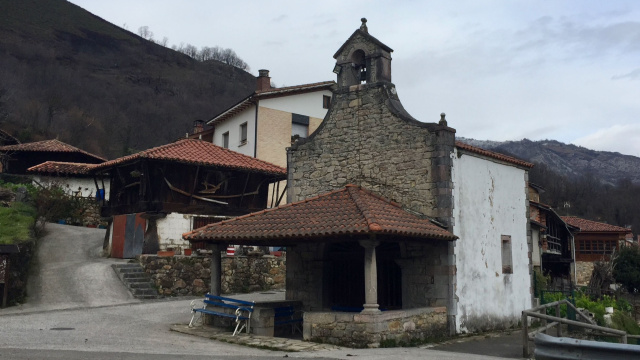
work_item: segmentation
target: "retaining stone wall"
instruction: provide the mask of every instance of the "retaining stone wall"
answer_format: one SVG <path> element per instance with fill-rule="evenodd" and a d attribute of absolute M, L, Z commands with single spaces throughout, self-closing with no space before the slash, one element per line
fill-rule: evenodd
<path fill-rule="evenodd" d="M 303 338 L 307 340 L 358 348 L 371 347 L 379 347 L 381 342 L 390 345 L 406 345 L 417 342 L 423 342 L 429 338 L 442 337 L 448 335 L 446 307 L 436 307 L 434 308 L 422 308 L 382 312 L 376 315 L 356 313 L 314 312 L 304 312 Z"/>
<path fill-rule="evenodd" d="M 210 256 L 185 256 L 159 257 L 155 255 L 141 255 L 139 259 L 142 266 L 151 277 L 158 289 L 159 294 L 170 296 L 202 295 L 210 291 L 211 261 Z M 222 256 L 222 294 L 244 293 L 263 290 L 278 289 L 285 289 L 285 283 L 286 261 L 284 257 L 265 256 L 261 257 L 241 256 L 228 257 Z"/>
<path fill-rule="evenodd" d="M 576 270 L 577 284 L 580 285 L 587 285 L 589 282 L 594 269 L 594 262 L 575 261 Z"/>

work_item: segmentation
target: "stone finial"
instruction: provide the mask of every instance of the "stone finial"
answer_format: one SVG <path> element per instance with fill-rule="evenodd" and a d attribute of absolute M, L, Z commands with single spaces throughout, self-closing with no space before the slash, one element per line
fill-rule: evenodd
<path fill-rule="evenodd" d="M 446 114 L 444 113 L 442 113 L 440 114 L 441 118 L 439 122 L 439 125 L 446 126 L 447 126 L 447 122 L 445 118 L 446 116 Z"/>
<path fill-rule="evenodd" d="M 360 30 L 365 31 L 363 32 L 368 33 L 368 29 L 366 25 L 367 19 L 365 18 L 361 18 L 361 21 L 362 23 L 360 27 Z"/>

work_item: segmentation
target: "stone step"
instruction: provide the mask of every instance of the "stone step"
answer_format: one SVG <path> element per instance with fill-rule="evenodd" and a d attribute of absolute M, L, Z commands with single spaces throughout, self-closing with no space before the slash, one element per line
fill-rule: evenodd
<path fill-rule="evenodd" d="M 143 269 L 140 267 L 136 268 L 119 268 L 115 270 L 117 271 L 124 274 L 137 273 L 144 273 L 144 269 Z"/>
<path fill-rule="evenodd" d="M 117 264 L 111 265 L 114 267 L 119 269 L 134 268 L 140 268 L 140 265 L 136 263 L 125 263 L 123 264 Z"/>
<path fill-rule="evenodd" d="M 144 282 L 135 282 L 131 283 L 131 282 L 127 284 L 129 288 L 134 289 L 155 289 L 152 284 L 148 281 Z"/>
<path fill-rule="evenodd" d="M 140 264 L 134 263 L 129 263 L 125 264 L 116 264 L 112 265 L 116 273 L 121 280 L 128 288 L 134 297 L 138 299 L 156 299 L 161 297 L 147 273 L 143 269 Z"/>
<path fill-rule="evenodd" d="M 135 297 L 138 298 L 138 296 L 145 296 L 149 295 L 158 296 L 158 293 L 156 289 L 154 288 L 150 288 L 152 289 L 132 289 L 132 292 Z"/>
<path fill-rule="evenodd" d="M 123 273 L 122 276 L 123 279 L 133 280 L 138 279 L 144 279 L 149 280 L 149 279 L 148 275 L 144 272 L 131 272 L 129 273 Z"/>

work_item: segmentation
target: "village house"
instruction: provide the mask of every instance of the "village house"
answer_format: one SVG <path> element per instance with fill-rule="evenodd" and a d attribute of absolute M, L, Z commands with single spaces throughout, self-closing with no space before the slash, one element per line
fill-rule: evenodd
<path fill-rule="evenodd" d="M 576 227 L 569 225 L 549 206 L 540 202 L 540 194 L 544 189 L 532 183 L 529 184 L 530 223 L 533 242 L 533 252 L 532 261 L 534 269 L 537 269 L 540 275 L 551 276 L 551 287 L 560 289 L 569 288 L 576 278 L 574 233 L 578 231 Z"/>
<path fill-rule="evenodd" d="M 107 161 L 106 159 L 67 144 L 55 139 L 28 143 L 0 146 L 0 160 L 2 172 L 10 174 L 21 175 L 25 175 L 28 169 L 32 167 L 48 161 L 69 162 L 74 163 L 97 164 Z"/>
<path fill-rule="evenodd" d="M 287 245 L 287 300 L 302 302 L 304 311 L 304 339 L 357 346 L 375 346 L 385 340 L 409 341 L 426 337 L 517 326 L 522 310 L 531 307 L 532 239 L 529 232 L 528 171 L 532 164 L 510 157 L 456 142 L 454 129 L 449 127 L 443 113 L 437 123 L 420 122 L 404 111 L 391 77 L 391 49 L 368 33 L 366 19 L 335 54 L 337 83 L 327 115 L 313 134 L 292 144 L 287 153 L 288 205 L 206 226 L 183 235 L 185 239 L 223 248 L 228 243 L 255 245 Z M 212 293 L 219 280 L 212 277 Z"/>
<path fill-rule="evenodd" d="M 206 123 L 210 127 L 206 130 L 201 120 L 194 121 L 194 132 L 187 137 L 208 140 L 219 146 L 286 168 L 286 150 L 296 139 L 308 137 L 318 127 L 325 115 L 330 104 L 334 81 L 330 81 L 277 88 L 272 87 L 268 70 L 259 70 L 259 75 L 256 79 L 256 89 L 254 93 L 228 109 L 215 116 Z M 281 197 L 287 182 L 280 182 L 270 189 L 269 205 L 273 206 Z"/>
<path fill-rule="evenodd" d="M 563 216 L 562 219 L 568 224 L 580 230 L 575 235 L 576 284 L 581 285 L 587 285 L 590 279 L 594 268 L 594 261 L 608 261 L 613 251 L 618 252 L 625 242 L 627 235 L 631 233 L 631 229 L 585 219 L 573 216 Z"/>
<path fill-rule="evenodd" d="M 190 248 L 189 243 L 182 239 L 182 233 L 207 224 L 266 208 L 268 185 L 284 179 L 286 172 L 283 168 L 215 145 L 201 140 L 183 139 L 176 142 L 146 150 L 100 164 L 92 168 L 91 172 L 96 178 L 103 177 L 111 183 L 109 200 L 103 199 L 102 216 L 114 218 L 109 230 L 109 252 L 113 258 L 131 258 L 141 254 L 154 254 L 158 251 L 170 249 L 180 254 L 184 248 Z"/>
<path fill-rule="evenodd" d="M 40 186 L 47 187 L 58 186 L 65 191 L 67 195 L 71 196 L 89 198 L 94 197 L 100 201 L 104 196 L 108 201 L 110 184 L 107 178 L 106 182 L 103 176 L 95 178 L 90 171 L 98 164 L 49 161 L 44 162 L 44 163 L 28 168 L 26 173 L 30 174 L 34 183 Z"/>

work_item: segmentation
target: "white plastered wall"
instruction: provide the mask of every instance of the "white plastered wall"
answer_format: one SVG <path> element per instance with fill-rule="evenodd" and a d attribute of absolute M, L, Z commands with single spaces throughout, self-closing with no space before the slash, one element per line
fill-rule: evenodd
<path fill-rule="evenodd" d="M 160 249 L 165 250 L 170 247 L 178 249 L 190 248 L 190 243 L 187 241 L 182 239 L 182 234 L 192 230 L 193 215 L 176 213 L 169 213 L 163 218 L 157 220 L 157 227 Z"/>
<path fill-rule="evenodd" d="M 216 125 L 213 140 L 214 144 L 223 147 L 223 134 L 229 131 L 229 149 L 243 154 L 249 156 L 254 156 L 255 138 L 255 106 L 253 105 L 236 115 Z M 246 122 L 247 124 L 247 141 L 244 145 L 240 143 L 240 125 Z"/>
<path fill-rule="evenodd" d="M 40 185 L 48 187 L 53 185 L 57 185 L 64 189 L 65 193 L 71 196 L 90 197 L 95 197 L 96 191 L 96 186 L 93 178 L 81 177 L 62 177 L 52 176 L 34 175 L 32 178 L 35 185 Z M 109 193 L 110 185 L 107 178 L 104 183 L 105 187 L 105 195 L 107 201 L 109 198 Z M 98 184 L 102 187 L 102 183 L 99 179 Z"/>
<path fill-rule="evenodd" d="M 333 96 L 330 90 L 324 90 L 320 91 L 293 95 L 261 100 L 259 104 L 260 106 L 282 111 L 323 119 L 329 109 L 323 109 L 323 96 Z"/>
<path fill-rule="evenodd" d="M 459 236 L 455 249 L 457 273 L 456 296 L 458 300 L 457 306 L 456 327 L 457 332 L 474 332 L 491 329 L 504 328 L 517 325 L 522 311 L 531 307 L 530 281 L 527 236 L 527 220 L 526 172 L 519 168 L 465 153 L 460 154 L 457 148 L 453 155 L 454 234 Z M 513 274 L 503 274 L 501 235 L 511 235 Z"/>

